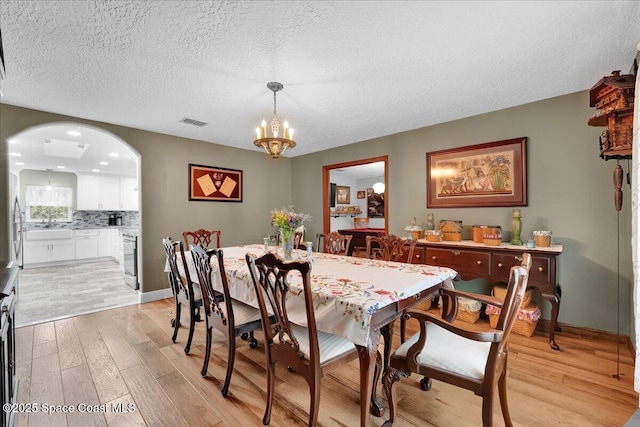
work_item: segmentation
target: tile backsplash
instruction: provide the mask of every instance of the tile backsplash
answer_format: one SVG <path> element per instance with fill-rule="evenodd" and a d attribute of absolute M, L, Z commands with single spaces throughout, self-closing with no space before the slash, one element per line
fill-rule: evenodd
<path fill-rule="evenodd" d="M 140 226 L 139 211 L 74 211 L 72 217 L 72 222 L 60 222 L 52 223 L 52 227 L 59 228 L 70 228 L 74 229 L 91 228 L 97 228 L 108 227 L 109 215 L 114 214 L 122 215 L 122 223 L 121 227 L 135 228 Z M 24 222 L 24 226 L 25 230 L 34 229 L 41 229 L 46 228 L 47 223 Z"/>

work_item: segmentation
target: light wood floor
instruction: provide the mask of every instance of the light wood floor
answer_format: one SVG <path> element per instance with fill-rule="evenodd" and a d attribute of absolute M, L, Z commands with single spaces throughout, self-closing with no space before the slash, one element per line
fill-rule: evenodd
<path fill-rule="evenodd" d="M 198 323 L 190 356 L 183 352 L 187 329 L 181 328 L 176 344 L 171 341 L 170 319 L 174 316 L 173 301 L 169 299 L 125 307 L 17 329 L 17 369 L 20 382 L 20 402 L 76 405 L 80 404 L 131 403 L 136 412 L 120 413 L 88 413 L 20 414 L 17 424 L 21 426 L 65 425 L 76 426 L 102 425 L 117 426 L 146 425 L 155 426 L 260 426 L 265 400 L 265 376 L 263 346 L 252 349 L 239 339 L 235 370 L 228 399 L 223 398 L 219 391 L 225 370 L 226 348 L 220 335 L 215 336 L 208 378 L 203 378 L 199 373 L 204 352 L 204 322 Z M 514 335 L 511 340 L 508 387 L 511 415 L 516 426 L 623 426 L 638 406 L 638 396 L 633 390 L 633 359 L 623 347 L 621 351 L 621 381 L 615 380 L 617 346 L 613 342 L 583 339 L 560 333 L 556 338 L 563 351 L 557 353 L 550 351 L 545 334 L 537 332 L 530 338 Z M 419 377 L 413 376 L 396 384 L 399 400 L 399 426 L 481 426 L 481 399 L 470 392 L 435 381 L 430 392 L 422 392 L 418 385 Z M 319 423 L 323 426 L 359 426 L 359 376 L 356 360 L 349 365 L 331 373 L 323 379 Z M 306 426 L 309 396 L 306 383 L 299 377 L 279 368 L 271 426 Z M 497 426 L 504 425 L 498 403 L 495 408 Z M 384 419 L 373 417 L 369 425 L 380 426 Z"/>
<path fill-rule="evenodd" d="M 16 326 L 20 327 L 121 306 L 138 303 L 140 294 L 125 283 L 119 264 L 114 261 L 107 260 L 103 261 L 47 267 L 27 268 L 19 271 L 19 295 L 16 308 Z"/>

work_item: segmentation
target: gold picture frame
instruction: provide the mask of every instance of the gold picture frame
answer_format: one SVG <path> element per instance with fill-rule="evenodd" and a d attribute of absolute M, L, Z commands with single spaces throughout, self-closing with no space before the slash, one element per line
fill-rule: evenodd
<path fill-rule="evenodd" d="M 512 139 L 426 153 L 427 181 L 427 208 L 490 207 L 513 206 L 527 206 L 527 137 Z"/>
<path fill-rule="evenodd" d="M 350 204 L 350 187 L 348 186 L 339 186 L 339 184 L 336 188 L 336 203 L 339 204 Z"/>

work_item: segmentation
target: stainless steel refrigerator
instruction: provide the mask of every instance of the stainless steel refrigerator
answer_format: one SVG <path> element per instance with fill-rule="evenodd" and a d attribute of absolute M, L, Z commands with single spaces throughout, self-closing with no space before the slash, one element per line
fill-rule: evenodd
<path fill-rule="evenodd" d="M 21 269 L 23 266 L 23 217 L 20 204 L 19 190 L 18 183 L 18 179 L 16 175 L 10 173 L 10 200 L 12 201 L 11 222 L 11 235 L 12 243 L 11 258 Z"/>

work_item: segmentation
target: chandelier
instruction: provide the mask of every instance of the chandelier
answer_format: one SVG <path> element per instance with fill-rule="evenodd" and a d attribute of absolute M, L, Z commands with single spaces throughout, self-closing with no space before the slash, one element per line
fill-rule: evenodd
<path fill-rule="evenodd" d="M 276 93 L 284 88 L 280 82 L 269 82 L 266 87 L 274 93 L 273 115 L 274 114 L 269 126 L 269 133 L 268 135 L 266 121 L 262 119 L 261 126 L 256 128 L 256 135 L 257 139 L 253 142 L 255 146 L 263 148 L 267 154 L 270 154 L 272 158 L 276 159 L 289 148 L 293 148 L 297 145 L 293 138 L 294 130 L 291 128 L 286 120 L 281 126 L 276 114 Z M 282 133 L 279 132 L 282 126 Z"/>

